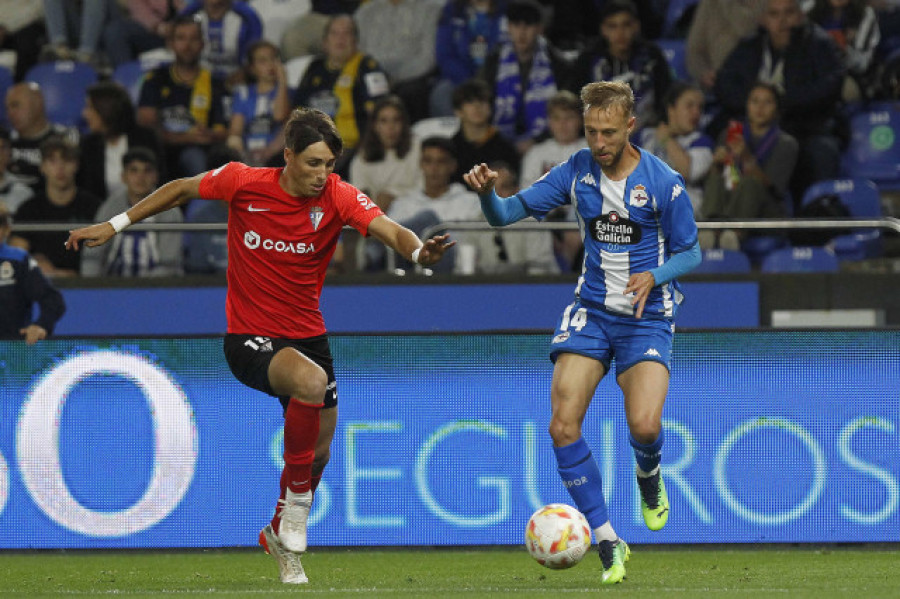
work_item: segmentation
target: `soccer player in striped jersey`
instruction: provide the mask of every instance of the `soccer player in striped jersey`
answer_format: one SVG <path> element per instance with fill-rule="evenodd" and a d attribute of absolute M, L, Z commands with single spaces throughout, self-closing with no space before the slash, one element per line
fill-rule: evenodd
<path fill-rule="evenodd" d="M 668 519 L 669 502 L 659 470 L 663 440 L 661 416 L 668 387 L 674 320 L 682 295 L 675 279 L 698 265 L 701 257 L 691 203 L 682 177 L 656 157 L 628 142 L 635 124 L 633 91 L 624 82 L 599 82 L 587 84 L 581 91 L 588 148 L 578 151 L 531 186 L 510 197 L 500 198 L 493 189 L 497 174 L 484 164 L 473 166 L 464 179 L 479 195 L 488 223 L 500 227 L 531 216 L 541 219 L 553 208 L 570 203 L 575 210 L 585 248 L 584 259 L 573 302 L 564 309 L 551 344 L 550 357 L 555 363 L 551 389 L 552 412 L 550 430 L 561 478 L 577 507 L 585 514 L 598 540 L 603 584 L 619 583 L 625 576 L 624 563 L 631 553 L 626 543 L 618 537 L 609 520 L 598 466 L 582 436 L 582 423 L 595 390 L 616 359 L 616 379 L 624 395 L 625 413 L 635 457 L 644 521 L 651 530 L 660 530 Z"/>
<path fill-rule="evenodd" d="M 82 242 L 89 247 L 101 246 L 132 223 L 198 198 L 228 201 L 227 333 L 223 351 L 233 373 L 243 384 L 279 398 L 284 409 L 284 467 L 280 484 L 281 492 L 272 522 L 260 532 L 260 545 L 278 561 L 282 582 L 296 584 L 308 582 L 299 557 L 307 548 L 307 522 L 315 488 L 328 461 L 337 418 L 337 392 L 327 334 L 318 302 L 326 271 L 344 225 L 351 225 L 364 235 L 371 235 L 414 263 L 433 266 L 453 244 L 445 234 L 422 242 L 413 232 L 390 220 L 370 198 L 332 172 L 344 145 L 331 118 L 315 109 L 296 109 L 285 126 L 284 168 L 252 168 L 236 161 L 198 175 L 169 182 L 109 221 L 72 231 L 65 245 L 76 251 Z"/>

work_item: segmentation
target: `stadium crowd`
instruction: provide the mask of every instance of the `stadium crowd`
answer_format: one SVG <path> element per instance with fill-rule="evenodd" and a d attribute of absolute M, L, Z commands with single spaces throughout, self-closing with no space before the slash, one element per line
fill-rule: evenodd
<path fill-rule="evenodd" d="M 295 106 L 317 107 L 333 118 L 346 145 L 335 172 L 370 195 L 386 213 L 419 233 L 436 224 L 483 219 L 477 196 L 462 185 L 462 174 L 484 161 L 503 174 L 502 188 L 510 193 L 535 181 L 584 144 L 578 92 L 588 81 L 627 81 L 636 94 L 638 123 L 633 141 L 663 159 L 684 178 L 697 220 L 784 217 L 807 214 L 804 193 L 816 182 L 839 177 L 851 137 L 850 118 L 871 106 L 900 99 L 900 1 L 887 0 L 370 0 L 362 2 L 331 0 L 99 0 L 24 2 L 0 0 L 0 183 L 0 198 L 17 223 L 62 222 L 89 223 L 134 204 L 158 185 L 236 160 L 255 166 L 283 165 L 281 127 Z M 103 253 L 63 253 L 60 233 L 15 233 L 8 242 L 31 252 L 47 276 L 165 276 L 186 272 L 222 272 L 227 264 L 222 234 L 129 231 Z M 446 269 L 456 272 L 544 274 L 581 271 L 579 238 L 561 231 L 461 233 Z M 197 200 L 158 222 L 226 222 L 227 206 Z M 364 243 L 355 252 L 337 251 L 334 266 L 381 272 L 392 262 Z M 756 235 L 728 230 L 700 235 L 702 247 L 746 251 Z M 575 221 L 574 215 L 556 210 L 548 220 Z M 62 95 L 65 110 L 56 110 L 48 98 Z"/>

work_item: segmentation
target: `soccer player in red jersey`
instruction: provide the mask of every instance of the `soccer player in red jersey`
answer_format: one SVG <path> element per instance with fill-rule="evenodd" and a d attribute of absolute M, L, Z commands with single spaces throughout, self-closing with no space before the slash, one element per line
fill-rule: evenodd
<path fill-rule="evenodd" d="M 453 243 L 446 234 L 422 242 L 417 235 L 388 218 L 370 198 L 332 172 L 344 145 L 332 120 L 322 111 L 297 108 L 285 125 L 284 168 L 254 168 L 235 162 L 196 176 L 169 181 L 128 210 L 107 221 L 71 231 L 65 246 L 76 251 L 82 242 L 89 247 L 100 246 L 131 224 L 195 198 L 220 199 L 229 202 L 227 292 L 226 308 L 228 327 L 223 350 L 232 372 L 242 383 L 279 398 L 284 408 L 284 468 L 280 482 L 281 493 L 272 522 L 260 532 L 260 543 L 278 562 L 283 583 L 307 583 L 299 557 L 307 548 L 306 529 L 313 494 L 328 460 L 337 417 L 337 393 L 326 330 L 318 304 L 325 273 L 345 223 L 365 234 L 373 236 L 413 262 L 427 266 L 436 263 Z"/>

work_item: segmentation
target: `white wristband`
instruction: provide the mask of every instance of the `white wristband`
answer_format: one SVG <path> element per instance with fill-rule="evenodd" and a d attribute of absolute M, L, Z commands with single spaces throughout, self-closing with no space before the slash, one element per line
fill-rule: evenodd
<path fill-rule="evenodd" d="M 120 232 L 132 224 L 133 223 L 125 211 L 115 216 L 108 221 L 112 226 L 117 234 Z"/>
<path fill-rule="evenodd" d="M 419 264 L 418 260 L 420 252 L 422 248 L 420 247 L 413 251 L 410 258 L 412 263 Z"/>

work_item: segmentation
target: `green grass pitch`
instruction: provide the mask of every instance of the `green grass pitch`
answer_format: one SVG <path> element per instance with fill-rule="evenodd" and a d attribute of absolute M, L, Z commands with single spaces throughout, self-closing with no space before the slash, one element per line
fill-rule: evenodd
<path fill-rule="evenodd" d="M 314 549 L 302 560 L 311 582 L 306 585 L 281 585 L 274 560 L 260 551 L 226 550 L 153 552 L 128 551 L 0 553 L 0 597 L 175 597 L 218 596 L 231 598 L 300 595 L 339 597 L 427 597 L 595 597 L 599 594 L 621 597 L 808 597 L 819 599 L 832 597 L 877 598 L 900 597 L 900 549 L 894 546 L 856 547 L 767 546 L 759 547 L 666 547 L 634 546 L 625 582 L 609 589 L 599 587 L 599 559 L 593 553 L 571 570 L 551 571 L 536 565 L 522 548 L 447 549 L 442 548 L 364 549 Z"/>

